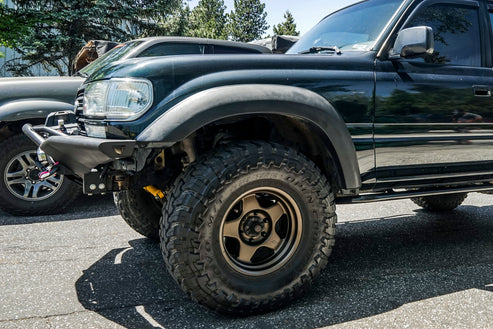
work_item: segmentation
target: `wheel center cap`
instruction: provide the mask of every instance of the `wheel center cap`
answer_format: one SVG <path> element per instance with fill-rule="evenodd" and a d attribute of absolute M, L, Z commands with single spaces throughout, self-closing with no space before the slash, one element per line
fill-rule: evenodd
<path fill-rule="evenodd" d="M 247 214 L 241 221 L 240 225 L 241 239 L 246 243 L 254 245 L 259 244 L 266 240 L 270 233 L 271 229 L 271 222 L 266 214 L 262 212 L 255 211 L 255 212 Z"/>
<path fill-rule="evenodd" d="M 39 181 L 40 180 L 39 177 L 40 171 L 36 168 L 35 168 L 27 171 L 27 178 L 32 181 L 35 182 Z"/>

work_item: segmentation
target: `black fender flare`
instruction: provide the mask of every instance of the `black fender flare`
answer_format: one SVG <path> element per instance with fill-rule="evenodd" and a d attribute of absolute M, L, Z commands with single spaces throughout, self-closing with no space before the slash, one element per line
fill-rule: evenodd
<path fill-rule="evenodd" d="M 68 110 L 72 111 L 75 105 L 64 102 L 42 99 L 25 99 L 23 100 L 18 100 L 9 102 L 1 105 L 0 108 L 0 121 L 10 122 L 27 120 L 32 119 L 46 118 L 46 116 L 52 112 L 64 111 Z"/>
<path fill-rule="evenodd" d="M 307 121 L 319 127 L 331 143 L 343 175 L 342 182 L 346 190 L 355 190 L 361 187 L 361 179 L 354 144 L 344 121 L 335 109 L 326 99 L 312 91 L 302 88 L 291 86 L 268 84 L 242 84 L 236 85 L 217 87 L 205 90 L 192 95 L 169 109 L 137 136 L 137 142 L 163 142 L 170 145 L 182 140 L 202 127 L 219 120 L 246 114 L 274 114 L 292 117 Z"/>

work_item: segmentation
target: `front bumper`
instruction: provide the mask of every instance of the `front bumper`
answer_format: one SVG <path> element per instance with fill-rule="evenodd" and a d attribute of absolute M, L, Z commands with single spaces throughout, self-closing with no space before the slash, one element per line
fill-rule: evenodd
<path fill-rule="evenodd" d="M 22 129 L 25 134 L 47 154 L 67 168 L 73 173 L 81 178 L 89 174 L 97 167 L 114 161 L 132 157 L 137 147 L 137 142 L 133 140 L 119 140 L 92 138 L 78 135 L 67 135 L 60 131 L 44 126 L 32 126 L 29 124 L 25 124 Z"/>

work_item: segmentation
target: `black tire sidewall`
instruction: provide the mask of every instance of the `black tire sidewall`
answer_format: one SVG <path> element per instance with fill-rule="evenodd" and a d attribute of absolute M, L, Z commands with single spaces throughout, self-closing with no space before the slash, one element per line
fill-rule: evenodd
<path fill-rule="evenodd" d="M 142 189 L 132 189 L 113 193 L 115 204 L 119 211 L 124 221 L 133 229 L 137 232 L 155 241 L 159 241 L 159 223 L 161 215 L 161 207 L 157 207 L 156 202 L 151 194 Z"/>

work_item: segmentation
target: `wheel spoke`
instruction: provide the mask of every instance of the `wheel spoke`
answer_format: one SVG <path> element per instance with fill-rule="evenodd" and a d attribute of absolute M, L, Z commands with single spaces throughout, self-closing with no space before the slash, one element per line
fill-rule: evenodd
<path fill-rule="evenodd" d="M 44 180 L 47 182 L 50 182 L 52 185 L 57 186 L 60 182 L 62 179 L 62 177 L 58 175 L 55 175 L 50 177 Z"/>
<path fill-rule="evenodd" d="M 21 171 L 19 171 L 7 173 L 7 178 L 17 178 L 24 177 L 25 173 L 22 169 Z"/>
<path fill-rule="evenodd" d="M 30 167 L 36 166 L 36 163 L 31 154 L 26 154 L 25 156 L 28 162 Z"/>
<path fill-rule="evenodd" d="M 251 211 L 260 209 L 261 208 L 260 204 L 259 204 L 255 194 L 251 194 L 242 199 L 243 207 L 243 211 L 240 217 L 242 217 L 246 214 Z"/>
<path fill-rule="evenodd" d="M 265 210 L 269 215 L 272 221 L 273 228 L 276 224 L 279 220 L 285 213 L 285 212 L 281 205 L 279 204 L 275 204 L 275 205 Z"/>
<path fill-rule="evenodd" d="M 26 184 L 27 180 L 23 177 L 19 177 L 19 178 L 11 180 L 8 180 L 8 184 L 9 186 L 21 184 Z"/>
<path fill-rule="evenodd" d="M 255 253 L 258 249 L 261 246 L 251 246 L 241 242 L 240 247 L 238 259 L 239 260 L 246 263 L 251 263 L 251 260 Z"/>
<path fill-rule="evenodd" d="M 25 183 L 24 195 L 22 195 L 26 198 L 30 196 L 31 191 L 33 187 L 33 184 L 29 181 L 26 180 Z"/>
<path fill-rule="evenodd" d="M 269 237 L 261 246 L 266 247 L 270 249 L 275 250 L 278 248 L 281 243 L 282 240 L 277 233 L 273 230 L 271 233 L 271 235 Z"/>
<path fill-rule="evenodd" d="M 41 185 L 39 184 L 34 184 L 32 190 L 32 196 L 33 198 L 37 198 L 38 197 L 38 193 L 41 187 Z"/>
<path fill-rule="evenodd" d="M 43 186 L 52 190 L 53 190 L 60 186 L 60 183 L 62 179 L 61 177 L 52 176 L 45 180 L 39 183 Z"/>
<path fill-rule="evenodd" d="M 239 224 L 241 220 L 241 218 L 234 220 L 225 223 L 223 229 L 223 236 L 228 237 L 239 239 Z"/>
<path fill-rule="evenodd" d="M 37 185 L 44 187 L 52 191 L 57 187 L 56 185 L 51 183 L 52 182 L 44 181 L 43 182 L 39 182 Z"/>
<path fill-rule="evenodd" d="M 20 156 L 16 158 L 16 159 L 23 169 L 25 171 L 29 168 L 29 164 Z"/>

